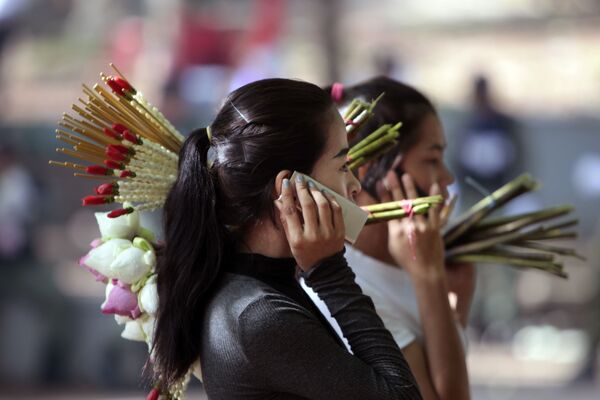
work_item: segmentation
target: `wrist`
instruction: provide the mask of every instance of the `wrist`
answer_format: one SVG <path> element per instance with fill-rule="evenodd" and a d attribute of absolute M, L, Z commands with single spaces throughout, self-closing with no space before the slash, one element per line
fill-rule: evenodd
<path fill-rule="evenodd" d="M 432 287 L 436 286 L 445 288 L 447 291 L 447 278 L 444 270 L 436 267 L 437 266 L 429 266 L 421 264 L 415 266 L 411 275 L 414 284 L 424 285 Z"/>

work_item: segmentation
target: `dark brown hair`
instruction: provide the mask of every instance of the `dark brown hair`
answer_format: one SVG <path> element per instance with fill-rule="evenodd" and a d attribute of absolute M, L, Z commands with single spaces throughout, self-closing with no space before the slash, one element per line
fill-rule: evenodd
<path fill-rule="evenodd" d="M 183 376 L 199 356 L 201 341 L 201 319 L 206 301 L 222 273 L 224 256 L 248 224 L 269 215 L 274 216 L 272 195 L 276 176 L 281 170 L 289 169 L 309 174 L 325 147 L 329 123 L 335 114 L 335 108 L 328 94 L 317 86 L 305 82 L 283 79 L 267 79 L 248 84 L 232 92 L 227 98 L 210 127 L 211 137 L 210 142 L 205 128 L 193 131 L 186 140 L 179 154 L 179 169 L 177 179 L 171 189 L 164 207 L 164 224 L 165 246 L 157 265 L 159 304 L 153 350 L 155 369 L 165 384 L 170 385 Z"/>
<path fill-rule="evenodd" d="M 372 163 L 367 173 L 361 180 L 362 188 L 376 198 L 375 184 L 384 177 L 398 155 L 407 151 L 418 142 L 421 124 L 428 114 L 438 115 L 432 103 L 421 93 L 412 87 L 387 77 L 379 76 L 355 85 L 344 87 L 341 99 L 338 104 L 339 109 L 345 107 L 355 98 L 361 98 L 367 102 L 377 98 L 381 93 L 385 93 L 374 109 L 374 115 L 360 130 L 350 144 L 355 144 L 384 124 L 394 124 L 402 122 L 397 146 Z M 325 88 L 326 92 L 331 92 L 331 87 Z"/>

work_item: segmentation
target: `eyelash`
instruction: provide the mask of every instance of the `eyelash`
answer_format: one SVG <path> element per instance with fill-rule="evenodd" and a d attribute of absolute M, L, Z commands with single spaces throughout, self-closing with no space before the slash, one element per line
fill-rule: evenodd
<path fill-rule="evenodd" d="M 345 172 L 345 173 L 350 171 L 349 166 L 349 162 L 347 162 L 341 167 L 341 171 Z"/>

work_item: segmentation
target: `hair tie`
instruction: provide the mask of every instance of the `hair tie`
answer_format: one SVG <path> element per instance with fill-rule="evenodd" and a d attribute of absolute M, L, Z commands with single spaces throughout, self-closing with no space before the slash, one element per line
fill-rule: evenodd
<path fill-rule="evenodd" d="M 210 125 L 206 127 L 206 133 L 208 138 L 209 144 L 209 146 L 207 150 L 207 167 L 208 169 L 212 168 L 217 157 L 217 153 L 213 145 L 212 144 L 212 131 Z"/>
<path fill-rule="evenodd" d="M 342 101 L 343 95 L 344 86 L 342 83 L 336 82 L 332 85 L 330 96 L 331 94 L 331 98 L 335 103 L 339 103 Z"/>
<path fill-rule="evenodd" d="M 209 142 L 212 142 L 212 133 L 210 125 L 206 127 L 206 131 Z"/>

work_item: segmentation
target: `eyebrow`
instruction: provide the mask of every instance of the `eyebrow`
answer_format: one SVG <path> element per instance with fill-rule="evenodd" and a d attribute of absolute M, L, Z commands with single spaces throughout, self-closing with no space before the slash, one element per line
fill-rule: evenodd
<path fill-rule="evenodd" d="M 341 149 L 333 158 L 333 159 L 348 155 L 349 150 L 350 149 L 346 147 L 346 148 Z"/>
<path fill-rule="evenodd" d="M 442 152 L 445 150 L 446 146 L 444 143 L 444 145 L 440 144 L 434 144 L 429 147 L 429 150 L 436 150 Z"/>

